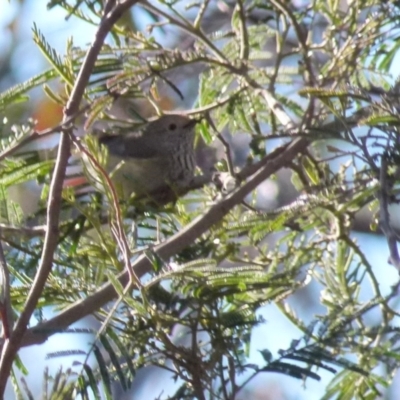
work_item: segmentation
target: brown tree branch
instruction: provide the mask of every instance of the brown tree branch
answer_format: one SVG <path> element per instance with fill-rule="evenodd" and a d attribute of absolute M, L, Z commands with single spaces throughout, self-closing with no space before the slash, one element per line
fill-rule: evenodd
<path fill-rule="evenodd" d="M 61 206 L 61 194 L 70 152 L 70 130 L 64 130 L 61 134 L 57 158 L 54 172 L 51 183 L 48 204 L 47 227 L 40 264 L 23 310 L 17 321 L 15 328 L 9 340 L 5 340 L 0 359 L 0 398 L 4 398 L 4 393 L 14 359 L 20 347 L 31 317 L 36 307 L 52 267 L 55 251 L 58 243 L 59 231 L 59 218 Z M 64 111 L 64 122 L 77 113 L 92 71 L 107 34 L 125 11 L 135 4 L 139 0 L 127 0 L 114 5 L 114 1 L 107 2 L 106 9 L 110 11 L 103 16 L 91 47 L 88 51 L 77 78 L 68 102 Z M 114 7 L 110 8 L 111 3 Z"/>

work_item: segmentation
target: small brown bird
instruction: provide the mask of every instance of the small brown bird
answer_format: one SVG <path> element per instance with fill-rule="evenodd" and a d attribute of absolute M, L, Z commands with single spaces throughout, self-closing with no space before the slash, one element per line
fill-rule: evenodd
<path fill-rule="evenodd" d="M 129 198 L 134 194 L 135 199 L 143 199 L 152 204 L 159 206 L 175 200 L 180 196 L 186 193 L 194 176 L 196 165 L 195 161 L 194 142 L 195 133 L 194 128 L 198 121 L 182 115 L 175 114 L 173 115 L 165 115 L 148 123 L 140 130 L 124 135 L 104 135 L 99 138 L 99 143 L 105 145 L 108 150 L 107 170 L 113 172 L 112 179 L 116 187 L 122 192 L 125 199 Z"/>

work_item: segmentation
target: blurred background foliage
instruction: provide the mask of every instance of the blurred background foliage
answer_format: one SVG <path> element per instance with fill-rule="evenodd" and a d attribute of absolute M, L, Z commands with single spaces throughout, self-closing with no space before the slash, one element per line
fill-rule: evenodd
<path fill-rule="evenodd" d="M 53 360 L 74 367 L 44 372 L 41 398 L 138 398 L 141 389 L 143 398 L 195 399 L 283 399 L 300 398 L 300 389 L 293 391 L 283 383 L 298 380 L 309 389 L 310 381 L 324 379 L 323 389 L 306 394 L 304 398 L 345 399 L 396 398 L 395 378 L 398 368 L 398 257 L 399 93 L 396 65 L 400 40 L 398 3 L 373 0 L 333 1 L 206 1 L 194 3 L 183 1 L 138 1 L 113 28 L 99 54 L 81 105 L 82 112 L 74 121 L 74 134 L 80 138 L 94 131 L 130 130 L 133 124 L 165 111 L 184 110 L 190 115 L 205 117 L 197 129 L 198 174 L 213 171 L 234 174 L 237 188 L 251 178 L 248 167 L 268 158 L 275 150 L 303 137 L 308 141 L 302 152 L 284 162 L 284 166 L 204 232 L 200 232 L 188 247 L 164 259 L 153 248 L 184 232 L 185 227 L 228 195 L 210 182 L 162 210 L 133 211 L 132 204 L 112 204 L 110 188 L 64 187 L 59 244 L 54 255 L 53 269 L 38 304 L 33 325 L 54 317 L 64 309 L 96 294 L 101 286 L 111 281 L 120 298 L 97 306 L 84 328 L 46 330 L 45 335 L 89 334 L 91 344 L 83 350 L 70 340 L 67 351 L 56 347 L 48 356 Z M 3 26 L 9 41 L 0 57 L 1 168 L 0 173 L 1 237 L 11 278 L 11 304 L 15 316 L 22 310 L 42 253 L 50 179 L 54 167 L 59 129 L 40 138 L 37 132 L 58 127 L 76 78 L 108 1 L 48 1 L 46 13 L 63 12 L 68 25 L 80 21 L 79 32 L 72 31 L 63 48 L 53 46 L 53 36 L 42 33 L 40 24 L 33 24 L 31 36 L 45 61 L 24 80 L 17 63 L 28 64 L 19 47 L 23 9 L 32 11 L 27 1 L 14 2 L 18 12 Z M 115 277 L 127 267 L 117 236 L 112 232 L 120 212 L 132 262 L 143 253 L 151 262 L 153 270 L 139 273 L 143 286 L 127 293 Z M 35 399 L 34 383 L 19 377 L 12 380 L 14 393 Z M 79 152 L 74 151 L 68 170 L 68 180 L 83 176 Z M 274 319 L 283 318 L 290 322 L 290 342 L 282 345 L 280 327 Z M 373 257 L 356 232 L 366 232 L 378 254 Z M 103 157 L 88 140 L 81 143 L 101 161 Z M 161 376 L 164 385 L 144 388 L 145 384 Z M 266 376 L 288 375 L 289 381 L 268 381 Z M 76 38 L 91 28 L 84 44 Z M 382 232 L 386 246 L 378 246 L 378 232 Z M 263 326 L 270 336 L 257 333 Z M 15 370 L 25 373 L 20 362 Z"/>

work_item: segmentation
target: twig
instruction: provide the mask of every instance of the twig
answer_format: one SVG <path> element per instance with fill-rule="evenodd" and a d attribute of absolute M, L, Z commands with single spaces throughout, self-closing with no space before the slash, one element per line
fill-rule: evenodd
<path fill-rule="evenodd" d="M 278 119 L 285 129 L 293 129 L 295 126 L 293 122 L 285 111 L 281 103 L 277 101 L 271 92 L 263 88 L 258 84 L 254 81 L 250 80 L 249 84 L 258 91 L 258 92 L 264 99 L 271 110 L 275 115 L 277 119 Z"/>
<path fill-rule="evenodd" d="M 198 14 L 197 15 L 193 23 L 194 28 L 197 29 L 201 26 L 202 21 L 208 6 L 210 2 L 210 0 L 206 0 L 204 1 L 203 1 L 199 8 Z"/>
<path fill-rule="evenodd" d="M 231 176 L 234 176 L 234 170 L 232 156 L 230 146 L 229 144 L 217 129 L 214 123 L 210 117 L 208 113 L 206 115 L 206 119 L 207 121 L 214 130 L 216 133 L 218 138 L 224 147 L 225 151 L 228 168 L 228 171 Z"/>
<path fill-rule="evenodd" d="M 40 226 L 28 227 L 20 227 L 2 224 L 0 224 L 0 237 L 3 237 L 3 234 L 15 234 L 21 236 L 29 237 L 33 237 L 44 236 L 46 232 L 46 226 L 44 225 Z"/>
<path fill-rule="evenodd" d="M 8 268 L 4 253 L 2 242 L 0 240 L 0 313 L 2 321 L 3 327 L 3 335 L 5 340 L 9 339 L 13 328 L 13 312 L 11 304 L 10 293 L 10 277 Z"/>
<path fill-rule="evenodd" d="M 240 54 L 239 56 L 241 60 L 247 61 L 249 57 L 249 40 L 246 21 L 245 11 L 244 7 L 243 0 L 238 0 L 236 6 L 238 10 L 239 18 L 239 24 L 240 46 Z"/>
<path fill-rule="evenodd" d="M 235 90 L 231 95 L 226 96 L 211 103 L 203 107 L 195 108 L 191 109 L 190 112 L 184 113 L 185 115 L 204 114 L 211 111 L 215 109 L 217 109 L 233 100 L 243 92 L 249 88 L 246 87 L 240 87 Z M 176 114 L 176 111 L 172 111 L 170 112 L 163 112 L 166 114 Z"/>

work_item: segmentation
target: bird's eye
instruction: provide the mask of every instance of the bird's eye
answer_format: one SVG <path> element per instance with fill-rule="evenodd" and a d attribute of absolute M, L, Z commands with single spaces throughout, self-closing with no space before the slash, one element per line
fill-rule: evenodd
<path fill-rule="evenodd" d="M 168 128 L 170 131 L 174 131 L 177 127 L 175 123 L 171 123 L 168 127 Z"/>

